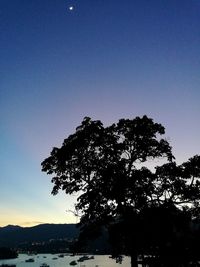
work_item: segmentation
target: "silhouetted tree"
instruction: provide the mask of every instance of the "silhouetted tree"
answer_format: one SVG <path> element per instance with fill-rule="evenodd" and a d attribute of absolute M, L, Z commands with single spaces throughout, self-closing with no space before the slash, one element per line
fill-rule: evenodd
<path fill-rule="evenodd" d="M 176 165 L 168 141 L 160 137 L 165 133 L 164 127 L 146 116 L 130 119 L 122 119 L 116 124 L 106 127 L 99 121 L 94 121 L 86 116 L 80 126 L 76 128 L 76 132 L 65 139 L 61 148 L 53 148 L 50 156 L 42 162 L 42 170 L 53 176 L 52 181 L 54 185 L 52 193 L 56 195 L 61 188 L 67 194 L 80 193 L 75 208 L 82 214 L 80 221 L 82 233 L 98 233 L 102 226 L 107 226 L 110 236 L 110 241 L 113 245 L 113 256 L 117 257 L 122 254 L 131 255 L 132 266 L 137 266 L 138 255 L 142 257 L 149 255 L 165 261 L 164 251 L 173 251 L 174 244 L 178 244 L 177 235 L 181 240 L 182 234 L 188 226 L 191 216 L 195 216 L 199 213 L 200 185 L 199 181 L 200 173 L 200 157 L 196 156 L 180 166 Z M 166 158 L 166 163 L 154 169 L 153 162 L 160 158 Z M 146 167 L 149 160 L 152 166 Z"/>

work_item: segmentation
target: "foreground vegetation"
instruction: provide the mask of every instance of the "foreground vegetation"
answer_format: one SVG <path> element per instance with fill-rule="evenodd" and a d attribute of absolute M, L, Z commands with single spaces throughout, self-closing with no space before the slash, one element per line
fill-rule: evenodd
<path fill-rule="evenodd" d="M 42 162 L 42 170 L 53 176 L 52 181 L 54 185 L 52 193 L 57 194 L 60 189 L 69 194 L 80 193 L 76 206 L 76 213 L 81 215 L 80 224 L 81 228 L 80 245 L 85 239 L 97 237 L 103 229 L 107 229 L 112 247 L 112 253 L 113 257 L 121 259 L 120 254 L 130 255 L 132 267 L 138 266 L 138 257 L 144 265 L 148 261 L 149 266 L 168 266 L 172 267 L 187 266 L 192 262 L 199 260 L 196 250 L 197 241 L 193 234 L 191 225 L 199 219 L 200 189 L 200 156 L 196 155 L 180 165 L 176 163 L 171 147 L 168 141 L 161 136 L 165 133 L 164 127 L 146 116 L 130 119 L 122 119 L 117 123 L 105 128 L 100 121 L 94 121 L 87 117 L 83 121 L 81 125 L 77 127 L 76 132 L 65 139 L 61 148 L 53 148 L 50 156 Z"/>

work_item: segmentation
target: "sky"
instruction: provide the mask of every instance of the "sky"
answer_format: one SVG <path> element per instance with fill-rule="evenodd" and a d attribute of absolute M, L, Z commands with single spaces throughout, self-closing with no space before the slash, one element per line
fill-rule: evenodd
<path fill-rule="evenodd" d="M 0 171 L 0 226 L 11 224 L 25 226 L 30 226 L 42 223 L 76 223 L 78 219 L 68 210 L 73 210 L 76 196 L 67 196 L 62 192 L 56 196 L 51 195 L 52 186 L 51 177 L 41 172 L 41 162 L 48 156 L 54 146 L 61 147 L 64 138 L 73 133 L 85 116 L 101 120 L 106 126 L 123 118 L 134 118 L 145 114 L 163 125 L 167 131 L 165 136 L 172 146 L 177 162 L 181 163 L 196 154 L 200 153 L 200 21 L 200 0 L 61 0 L 0 0 Z"/>

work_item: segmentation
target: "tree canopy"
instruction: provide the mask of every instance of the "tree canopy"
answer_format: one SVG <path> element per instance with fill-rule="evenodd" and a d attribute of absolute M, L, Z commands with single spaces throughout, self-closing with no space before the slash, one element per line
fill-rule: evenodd
<path fill-rule="evenodd" d="M 54 147 L 49 157 L 42 162 L 42 170 L 53 176 L 52 181 L 54 185 L 52 193 L 57 194 L 59 190 L 64 190 L 67 194 L 80 193 L 75 206 L 76 210 L 81 211 L 80 223 L 83 231 L 92 227 L 99 230 L 101 226 L 106 226 L 109 230 L 111 243 L 113 243 L 113 254 L 119 255 L 123 253 L 130 255 L 135 259 L 141 254 L 162 254 L 158 250 L 163 244 L 172 243 L 173 236 L 169 239 L 175 229 L 180 232 L 186 229 L 183 222 L 195 217 L 199 216 L 200 186 L 200 156 L 197 155 L 180 165 L 176 164 L 169 141 L 162 137 L 165 133 L 165 128 L 160 124 L 155 122 L 150 118 L 145 116 L 132 119 L 121 119 L 115 124 L 104 127 L 101 121 L 85 117 L 80 125 L 76 129 L 75 133 L 66 138 L 60 148 Z M 165 159 L 165 163 L 155 167 L 158 159 Z M 154 228 L 154 236 L 150 235 Z M 170 233 L 164 237 L 165 231 Z M 179 223 L 181 219 L 182 230 Z M 147 168 L 149 161 L 151 166 Z M 160 233 L 163 238 L 160 240 Z"/>

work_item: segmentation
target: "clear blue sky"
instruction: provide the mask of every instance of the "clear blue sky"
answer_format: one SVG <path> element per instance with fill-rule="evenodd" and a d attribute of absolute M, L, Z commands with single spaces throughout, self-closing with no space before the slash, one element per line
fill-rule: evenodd
<path fill-rule="evenodd" d="M 50 195 L 52 186 L 49 177 L 41 171 L 40 162 L 48 156 L 53 146 L 60 146 L 64 138 L 74 132 L 75 127 L 79 125 L 85 115 L 102 120 L 106 125 L 116 121 L 120 118 L 131 118 L 146 114 L 166 126 L 166 136 L 171 142 L 174 153 L 179 163 L 200 152 L 200 44 L 200 0 L 53 0 L 0 0 L 0 135 L 1 152 L 0 157 L 1 166 L 0 181 L 0 225 L 17 224 L 29 226 L 42 222 L 68 223 L 77 221 L 66 210 L 73 209 L 73 199 L 61 194 L 55 197 Z M 75 7 L 71 12 L 68 7 L 72 5 Z"/>

